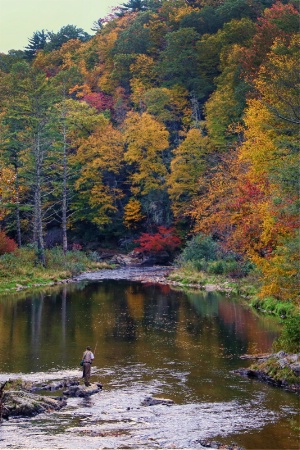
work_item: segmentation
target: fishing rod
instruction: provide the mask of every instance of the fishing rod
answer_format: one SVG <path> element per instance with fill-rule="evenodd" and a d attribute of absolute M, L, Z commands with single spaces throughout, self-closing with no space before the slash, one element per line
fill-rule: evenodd
<path fill-rule="evenodd" d="M 96 350 L 98 343 L 98 341 L 97 341 L 95 346 L 93 354 L 95 355 L 96 354 Z"/>

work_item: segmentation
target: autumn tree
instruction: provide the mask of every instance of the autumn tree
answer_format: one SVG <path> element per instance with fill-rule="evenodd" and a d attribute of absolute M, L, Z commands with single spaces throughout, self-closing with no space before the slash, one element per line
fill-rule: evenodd
<path fill-rule="evenodd" d="M 74 163 L 79 165 L 80 174 L 75 183 L 75 187 L 78 192 L 76 204 L 78 209 L 75 216 L 75 220 L 89 221 L 94 224 L 101 230 L 115 218 L 119 209 L 121 208 L 120 200 L 123 196 L 122 190 L 118 186 L 117 177 L 122 168 L 121 163 L 123 159 L 123 141 L 122 134 L 116 129 L 114 129 L 107 119 L 102 114 L 94 117 L 96 120 L 93 130 L 87 138 L 82 141 L 74 158 Z"/>
<path fill-rule="evenodd" d="M 172 204 L 172 208 L 175 218 L 181 218 L 190 206 L 190 202 L 196 195 L 198 191 L 198 179 L 204 174 L 206 167 L 206 163 L 205 159 L 206 153 L 207 137 L 204 137 L 200 129 L 194 128 L 188 131 L 188 134 L 184 140 L 173 152 L 173 158 L 171 162 L 171 172 L 168 178 L 168 192 L 170 196 Z"/>
<path fill-rule="evenodd" d="M 165 203 L 166 208 L 165 198 L 166 190 L 165 182 L 167 170 L 163 160 L 163 151 L 167 150 L 169 145 L 168 138 L 169 134 L 164 125 L 157 121 L 147 113 L 140 114 L 132 112 L 128 114 L 124 124 L 124 136 L 126 148 L 124 156 L 125 161 L 129 164 L 129 173 L 130 189 L 133 195 L 142 200 L 144 207 L 143 212 L 148 216 L 149 220 L 155 222 L 161 220 L 161 215 L 163 206 L 161 202 Z"/>

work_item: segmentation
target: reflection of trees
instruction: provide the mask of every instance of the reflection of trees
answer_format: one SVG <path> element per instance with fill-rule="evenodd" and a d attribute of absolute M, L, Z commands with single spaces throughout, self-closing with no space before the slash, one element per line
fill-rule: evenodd
<path fill-rule="evenodd" d="M 111 363 L 111 358 L 118 358 L 121 364 L 131 358 L 146 364 L 160 365 L 161 359 L 185 361 L 194 361 L 195 366 L 199 364 L 199 373 L 204 374 L 211 369 L 206 367 L 212 360 L 215 367 L 221 366 L 224 355 L 246 352 L 258 341 L 262 351 L 268 350 L 277 330 L 270 334 L 270 325 L 261 323 L 255 316 L 241 305 L 219 294 L 211 293 L 177 291 L 157 285 L 147 285 L 120 280 L 90 283 L 77 289 L 77 285 L 67 285 L 32 293 L 26 298 L 0 299 L 0 357 L 6 370 L 22 371 L 45 370 L 55 367 L 76 367 L 86 345 L 94 345 L 98 341 L 96 360 L 97 368 Z"/>
<path fill-rule="evenodd" d="M 143 322 L 144 327 L 148 330 L 152 329 L 152 330 L 164 332 L 165 331 L 172 332 L 176 332 L 178 321 L 179 304 L 176 293 L 171 292 L 166 296 L 162 291 L 159 285 L 152 285 L 144 292 L 145 298 L 145 310 Z"/>
<path fill-rule="evenodd" d="M 29 322 L 31 338 L 30 355 L 33 366 L 35 366 L 36 359 L 39 357 L 40 353 L 41 340 L 42 322 L 42 317 L 44 302 L 45 297 L 43 293 L 41 293 L 31 302 L 31 306 L 30 323 Z"/>

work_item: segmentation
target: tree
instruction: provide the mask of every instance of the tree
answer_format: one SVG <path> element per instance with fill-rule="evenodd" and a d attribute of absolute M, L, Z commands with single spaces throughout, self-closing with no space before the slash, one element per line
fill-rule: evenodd
<path fill-rule="evenodd" d="M 67 234 L 70 197 L 72 173 L 69 161 L 71 142 L 71 135 L 73 131 L 72 119 L 73 113 L 77 111 L 78 103 L 68 98 L 68 94 L 71 88 L 78 80 L 79 74 L 74 67 L 67 70 L 61 70 L 59 74 L 52 80 L 55 87 L 59 102 L 55 106 L 51 108 L 51 119 L 49 122 L 49 134 L 52 138 L 52 146 L 55 150 L 56 164 L 58 173 L 53 184 L 58 185 L 58 190 L 61 191 L 61 198 L 59 202 L 61 206 L 61 219 L 63 252 L 66 254 L 68 247 L 68 239 Z"/>
<path fill-rule="evenodd" d="M 122 15 L 126 13 L 131 13 L 135 12 L 144 11 L 148 9 L 148 0 L 130 0 L 126 3 L 124 3 L 119 7 L 120 11 L 119 15 Z"/>
<path fill-rule="evenodd" d="M 0 255 L 2 255 L 6 253 L 12 253 L 16 250 L 17 246 L 16 242 L 12 239 L 7 236 L 4 231 L 0 230 Z"/>
<path fill-rule="evenodd" d="M 242 122 L 243 113 L 246 105 L 246 96 L 249 91 L 249 86 L 241 76 L 240 60 L 242 51 L 239 46 L 235 44 L 221 53 L 221 63 L 222 73 L 215 80 L 217 87 L 205 104 L 205 116 L 206 120 L 205 124 L 211 143 L 220 151 L 224 151 L 230 145 L 239 138 L 237 130 L 239 129 L 238 125 Z"/>
<path fill-rule="evenodd" d="M 134 198 L 130 198 L 127 204 L 125 205 L 124 210 L 124 223 L 127 228 L 137 228 L 139 223 L 141 222 L 144 217 L 141 210 L 142 207 L 140 201 Z"/>
<path fill-rule="evenodd" d="M 132 112 L 128 114 L 124 124 L 124 131 L 125 143 L 127 148 L 124 156 L 125 160 L 132 166 L 130 178 L 131 184 L 131 191 L 135 194 L 147 195 L 152 190 L 163 189 L 167 172 L 162 157 L 162 151 L 168 148 L 168 133 L 164 126 L 146 113 L 140 114 Z"/>
<path fill-rule="evenodd" d="M 55 94 L 44 73 L 30 66 L 23 61 L 13 66 L 11 74 L 4 85 L 8 92 L 4 107 L 4 123 L 6 136 L 3 156 L 15 170 L 15 186 L 17 199 L 16 206 L 18 242 L 21 243 L 20 228 L 20 170 L 24 171 L 22 177 L 27 189 L 27 202 L 26 209 L 32 212 L 33 240 L 37 245 L 37 255 L 41 263 L 45 266 L 44 239 L 44 228 L 43 207 L 47 200 L 47 165 L 50 160 L 49 145 L 49 137 L 47 133 L 47 126 L 49 106 L 55 99 Z"/>
<path fill-rule="evenodd" d="M 284 41 L 287 46 L 292 35 L 298 32 L 299 26 L 299 13 L 295 7 L 290 3 L 284 4 L 278 1 L 272 7 L 265 10 L 263 15 L 259 17 L 256 26 L 256 32 L 253 38 L 251 46 L 244 49 L 244 56 L 242 60 L 245 78 L 251 81 L 254 79 L 260 65 L 266 61 L 269 51 L 275 40 L 279 38 Z"/>
<path fill-rule="evenodd" d="M 37 56 L 38 51 L 43 50 L 47 44 L 48 40 L 48 33 L 44 30 L 40 31 L 38 31 L 34 32 L 32 37 L 29 39 L 29 43 L 28 44 L 25 48 L 25 54 L 28 60 L 31 61 Z"/>
<path fill-rule="evenodd" d="M 188 133 L 185 139 L 173 152 L 174 157 L 171 162 L 171 172 L 168 178 L 168 191 L 172 204 L 172 210 L 176 219 L 183 216 L 190 206 L 191 200 L 194 199 L 198 191 L 198 179 L 204 174 L 206 167 L 206 163 L 205 159 L 206 153 L 207 137 L 203 137 L 201 130 L 194 128 L 188 131 Z"/>
<path fill-rule="evenodd" d="M 70 40 L 78 40 L 82 42 L 88 41 L 92 37 L 82 29 L 77 27 L 73 25 L 66 25 L 61 28 L 57 33 L 51 32 L 53 31 L 47 33 L 48 42 L 44 47 L 45 51 L 49 52 L 55 50 L 60 49 L 64 44 Z"/>
<path fill-rule="evenodd" d="M 115 129 L 103 115 L 99 115 L 94 117 L 97 121 L 91 134 L 81 143 L 75 156 L 74 161 L 80 168 L 80 173 L 75 183 L 75 187 L 78 192 L 76 203 L 78 209 L 76 213 L 75 220 L 80 220 L 89 221 L 94 224 L 102 231 L 106 225 L 111 223 L 118 212 L 119 202 L 123 195 L 122 190 L 118 187 L 117 176 L 122 168 L 121 163 L 123 159 L 123 139 L 119 130 Z"/>
<path fill-rule="evenodd" d="M 135 248 L 135 252 L 138 252 L 146 254 L 152 253 L 157 254 L 161 252 L 167 252 L 171 256 L 173 255 L 175 250 L 181 246 L 181 242 L 180 238 L 176 234 L 174 227 L 169 228 L 161 226 L 157 228 L 157 232 L 152 234 L 144 233 L 134 242 L 139 243 L 139 247 Z"/>
<path fill-rule="evenodd" d="M 197 61 L 196 44 L 200 37 L 198 33 L 192 28 L 184 28 L 177 31 L 170 32 L 166 36 L 166 48 L 160 54 L 160 60 L 158 64 L 158 72 L 159 70 L 161 80 L 166 87 L 170 87 L 176 85 L 180 85 L 185 87 L 190 91 L 195 91 L 199 97 L 203 96 L 205 92 L 205 87 L 202 80 L 199 76 L 199 73 Z"/>

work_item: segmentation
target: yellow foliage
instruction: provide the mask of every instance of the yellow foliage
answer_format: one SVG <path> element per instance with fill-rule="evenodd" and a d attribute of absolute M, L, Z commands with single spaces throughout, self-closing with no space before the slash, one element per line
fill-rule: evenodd
<path fill-rule="evenodd" d="M 117 211 L 116 201 L 124 196 L 122 191 L 116 187 L 114 176 L 119 172 L 123 158 L 123 141 L 122 134 L 117 130 L 113 128 L 109 121 L 102 117 L 102 121 L 98 125 L 94 131 L 80 146 L 74 159 L 74 164 L 79 162 L 82 168 L 78 179 L 76 180 L 75 187 L 78 191 L 80 200 L 89 204 L 92 209 L 90 220 L 100 227 L 111 222 L 113 213 Z"/>
<path fill-rule="evenodd" d="M 187 211 L 190 206 L 190 202 L 194 197 L 198 191 L 199 186 L 198 181 L 199 177 L 204 173 L 206 165 L 205 162 L 206 146 L 208 141 L 208 137 L 203 137 L 201 131 L 195 128 L 190 130 L 187 135 L 185 140 L 173 151 L 174 156 L 171 163 L 171 172 L 168 178 L 168 192 L 172 201 L 172 207 L 175 217 L 177 217 Z"/>
<path fill-rule="evenodd" d="M 164 186 L 164 181 L 167 171 L 162 158 L 162 151 L 168 148 L 168 139 L 169 133 L 163 125 L 148 114 L 144 113 L 140 115 L 134 112 L 130 112 L 127 117 L 124 123 L 124 136 L 127 149 L 124 156 L 125 160 L 133 165 L 134 169 L 131 175 L 131 183 L 133 188 L 138 187 L 141 194 L 145 195 L 153 189 L 162 189 Z"/>
<path fill-rule="evenodd" d="M 141 202 L 134 198 L 131 198 L 127 204 L 124 209 L 124 223 L 127 228 L 135 228 L 140 221 L 144 218 L 144 216 L 141 211 Z"/>
<path fill-rule="evenodd" d="M 5 216 L 9 213 L 9 209 L 5 205 L 5 203 L 16 203 L 16 196 L 15 181 L 16 177 L 14 172 L 11 168 L 7 167 L 2 167 L 0 170 L 0 220 L 3 220 Z"/>

